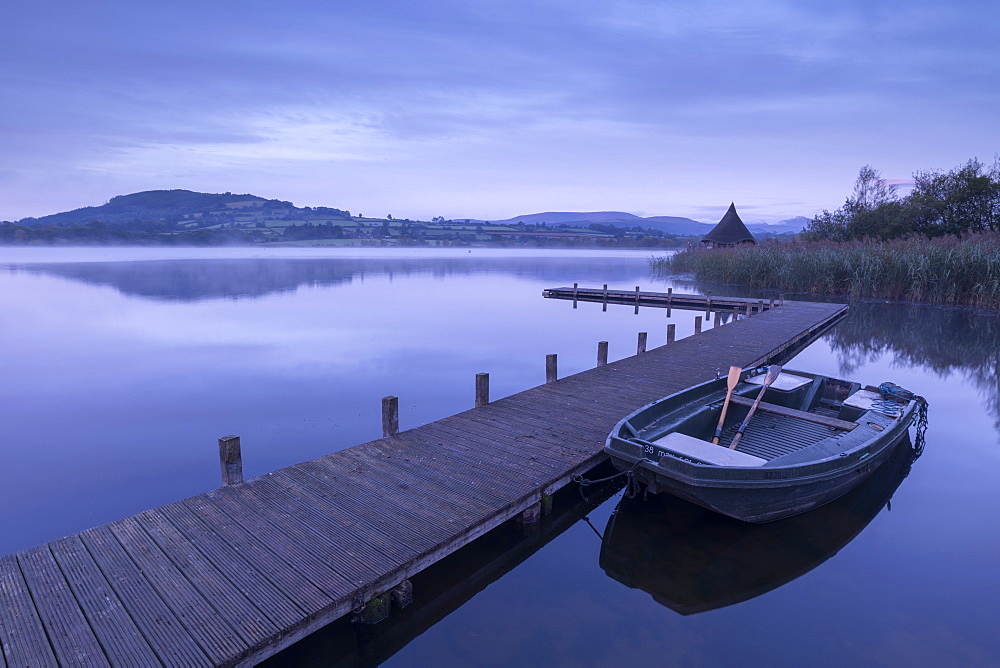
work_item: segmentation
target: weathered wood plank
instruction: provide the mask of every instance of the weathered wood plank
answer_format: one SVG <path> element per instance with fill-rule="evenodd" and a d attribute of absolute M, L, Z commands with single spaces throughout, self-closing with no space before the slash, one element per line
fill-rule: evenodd
<path fill-rule="evenodd" d="M 50 546 L 53 554 L 80 606 L 83 615 L 89 623 L 112 665 L 144 667 L 159 665 L 160 661 L 157 653 L 149 644 L 136 624 L 120 601 L 78 536 L 71 536 L 53 542 Z"/>
<path fill-rule="evenodd" d="M 534 472 L 529 473 L 514 470 L 471 450 L 467 445 L 463 448 L 455 435 L 434 429 L 422 429 L 408 434 L 411 440 L 427 453 L 435 456 L 439 461 L 443 459 L 458 462 L 460 465 L 437 469 L 443 475 L 465 480 L 481 488 L 487 488 L 501 494 L 509 501 L 515 500 L 522 496 L 526 480 L 540 477 Z"/>
<path fill-rule="evenodd" d="M 394 462 L 392 466 L 386 466 L 384 461 L 376 462 L 361 456 L 353 448 L 341 452 L 340 463 L 349 467 L 351 472 L 370 480 L 386 488 L 394 489 L 399 494 L 412 495 L 416 492 L 420 493 L 424 504 L 433 506 L 449 523 L 462 524 L 472 521 L 497 507 L 481 501 L 479 496 L 474 494 L 465 495 L 456 485 L 448 485 L 431 478 L 423 479 L 409 474 L 408 471 Z"/>
<path fill-rule="evenodd" d="M 350 523 L 362 532 L 369 532 L 373 549 L 385 554 L 390 554 L 403 561 L 411 557 L 414 550 L 426 549 L 447 537 L 458 523 L 454 521 L 452 527 L 443 526 L 450 518 L 414 500 L 412 493 L 398 496 L 391 488 L 375 485 L 363 476 L 351 475 L 349 471 L 335 472 L 318 467 L 301 467 L 275 475 L 275 481 L 287 487 L 287 493 L 295 495 L 323 510 L 324 514 L 334 517 L 342 526 Z M 400 541 L 408 547 L 404 550 L 398 549 Z"/>
<path fill-rule="evenodd" d="M 450 487 L 491 507 L 508 503 L 510 499 L 499 490 L 483 486 L 481 478 L 474 476 L 463 476 L 460 470 L 442 465 L 439 452 L 431 448 L 426 448 L 424 440 L 412 436 L 412 432 L 405 432 L 388 443 L 377 441 L 352 448 L 353 453 L 366 458 L 374 465 L 385 466 L 404 471 L 419 479 Z M 313 462 L 325 465 L 336 465 L 328 456 L 318 458 Z"/>
<path fill-rule="evenodd" d="M 246 638 L 224 621 L 218 612 L 171 562 L 133 518 L 127 518 L 107 525 L 109 530 L 150 583 L 161 599 L 171 608 L 190 636 L 194 637 L 215 663 L 223 663 L 244 655 L 248 649 Z"/>
<path fill-rule="evenodd" d="M 524 484 L 525 480 L 537 479 L 550 473 L 563 470 L 571 458 L 560 451 L 558 442 L 553 442 L 550 449 L 536 448 L 534 442 L 545 436 L 533 434 L 521 431 L 498 429 L 489 423 L 475 424 L 465 421 L 452 421 L 447 424 L 436 423 L 422 430 L 421 434 L 460 456 L 472 458 L 483 468 L 496 467 L 508 473 L 509 478 L 517 484 Z M 530 451 L 536 458 L 528 464 L 525 454 Z"/>
<path fill-rule="evenodd" d="M 48 546 L 33 547 L 17 554 L 17 558 L 40 619 L 59 663 L 65 665 L 100 666 L 111 666 L 98 640 L 65 579 Z"/>
<path fill-rule="evenodd" d="M 202 498 L 196 497 L 179 503 L 178 512 L 186 511 L 209 531 L 217 535 L 234 549 L 249 563 L 263 573 L 310 615 L 333 604 L 346 588 L 340 577 L 332 584 L 318 573 L 303 573 L 295 554 L 286 552 L 280 543 L 270 541 L 268 534 L 246 526 L 232 522 L 224 511 Z"/>
<path fill-rule="evenodd" d="M 265 640 L 279 631 L 278 627 L 246 596 L 221 573 L 218 567 L 204 556 L 157 508 L 138 514 L 133 518 L 144 530 L 178 571 L 182 573 L 195 589 L 211 606 L 219 617 L 251 646 Z"/>
<path fill-rule="evenodd" d="M 302 618 L 303 614 L 312 614 L 322 607 L 308 605 L 284 592 L 279 584 L 272 581 L 268 574 L 255 567 L 245 554 L 213 532 L 179 504 L 172 504 L 158 510 L 182 533 L 191 546 L 199 551 L 237 587 L 247 599 L 254 602 L 278 628 L 284 628 Z"/>
<path fill-rule="evenodd" d="M 58 662 L 46 635 L 15 555 L 0 556 L 0 647 L 8 665 L 13 666 L 57 666 Z"/>
<path fill-rule="evenodd" d="M 758 410 L 769 412 L 787 417 L 791 417 L 845 431 L 850 431 L 857 427 L 858 423 L 820 415 L 761 401 L 757 406 Z M 754 405 L 754 399 L 733 394 L 730 400 L 736 404 L 746 406 Z"/>
<path fill-rule="evenodd" d="M 300 470 L 277 472 L 267 477 L 272 486 L 260 488 L 262 496 L 276 504 L 297 502 L 307 507 L 299 516 L 326 537 L 334 538 L 335 544 L 355 544 L 347 554 L 353 559 L 370 564 L 382 564 L 376 570 L 381 573 L 390 563 L 394 566 L 411 559 L 417 551 L 435 544 L 434 537 L 413 529 L 404 522 L 382 517 L 368 505 L 356 502 L 322 480 Z M 429 522 L 425 529 L 433 531 Z"/>
<path fill-rule="evenodd" d="M 105 525 L 78 534 L 122 604 L 164 664 L 175 666 L 208 666 L 214 664 L 197 641 L 186 629 L 167 604 L 162 599 Z"/>
<path fill-rule="evenodd" d="M 216 504 L 227 511 L 230 521 L 239 522 L 266 537 L 266 542 L 274 547 L 275 551 L 285 554 L 299 565 L 301 571 L 331 594 L 338 600 L 354 592 L 368 580 L 376 571 L 350 561 L 337 551 L 326 548 L 318 542 L 319 535 L 297 520 L 285 510 L 272 508 L 255 493 L 251 485 L 243 485 L 236 495 L 230 495 L 222 488 L 209 493 Z"/>

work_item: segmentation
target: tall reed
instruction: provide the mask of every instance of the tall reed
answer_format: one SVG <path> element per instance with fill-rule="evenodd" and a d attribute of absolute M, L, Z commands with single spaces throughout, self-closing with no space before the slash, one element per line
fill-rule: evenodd
<path fill-rule="evenodd" d="M 661 273 L 693 273 L 700 280 L 803 292 L 845 295 L 855 297 L 966 305 L 1000 309 L 1000 233 L 983 233 L 964 237 L 914 238 L 888 241 L 820 242 L 773 243 L 717 249 L 691 249 L 671 256 L 652 260 L 654 270 Z"/>

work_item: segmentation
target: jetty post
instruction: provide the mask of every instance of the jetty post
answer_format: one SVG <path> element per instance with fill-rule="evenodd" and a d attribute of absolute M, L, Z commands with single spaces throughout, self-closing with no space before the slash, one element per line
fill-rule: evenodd
<path fill-rule="evenodd" d="M 480 407 L 489 403 L 489 373 L 477 373 L 475 377 L 475 406 Z"/>
<path fill-rule="evenodd" d="M 240 437 L 235 435 L 229 435 L 218 439 L 222 483 L 225 487 L 239 484 L 243 482 L 241 447 Z"/>
<path fill-rule="evenodd" d="M 398 411 L 398 397 L 394 396 L 387 396 L 382 398 L 382 427 L 383 437 L 388 437 L 397 434 L 399 430 Z"/>

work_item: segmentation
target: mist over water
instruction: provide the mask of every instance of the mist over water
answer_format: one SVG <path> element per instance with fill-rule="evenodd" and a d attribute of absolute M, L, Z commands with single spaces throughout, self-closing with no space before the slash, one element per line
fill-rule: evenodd
<path fill-rule="evenodd" d="M 694 312 L 631 309 L 542 299 L 543 288 L 566 286 L 694 290 L 686 279 L 651 279 L 647 252 L 319 250 L 315 249 L 0 249 L 0 438 L 6 454 L 0 476 L 0 554 L 14 551 L 218 486 L 217 437 L 240 434 L 247 478 L 378 437 L 380 397 L 398 395 L 403 430 L 472 407 L 474 374 L 489 372 L 494 399 L 542 383 L 546 353 L 559 353 L 560 377 L 594 366 L 597 340 L 609 340 L 612 360 L 635 353 L 637 331 L 649 331 L 650 347 L 664 344 L 666 323 L 676 322 L 679 337 L 692 333 Z M 875 384 L 889 379 L 928 398 L 931 409 L 926 450 L 902 479 L 886 476 L 890 513 L 875 490 L 863 499 L 865 519 L 856 537 L 832 548 L 810 539 L 810 515 L 779 544 L 824 550 L 809 567 L 780 583 L 740 602 L 682 616 L 664 604 L 662 592 L 698 589 L 689 569 L 664 567 L 676 543 L 625 544 L 639 562 L 655 565 L 633 580 L 658 582 L 660 593 L 629 588 L 601 569 L 601 539 L 576 515 L 494 580 L 468 590 L 418 635 L 397 637 L 385 655 L 364 653 L 364 638 L 351 637 L 343 665 L 394 653 L 388 665 L 470 664 L 474 665 L 676 663 L 711 665 L 991 665 L 1000 654 L 993 600 L 1000 584 L 994 564 L 1000 556 L 1000 487 L 994 483 L 1000 460 L 1000 317 L 960 309 L 852 302 L 850 317 L 787 365 Z M 627 516 L 634 535 L 654 538 L 682 522 L 692 530 L 683 554 L 712 559 L 713 580 L 739 580 L 742 564 L 776 547 L 763 535 L 717 532 L 705 538 L 706 520 L 676 501 L 660 500 Z M 585 511 L 596 529 L 606 532 L 618 496 Z M 307 643 L 285 657 L 330 663 L 329 636 L 326 655 Z M 519 538 L 494 539 L 486 556 L 517 548 Z M 332 630 L 341 639 L 355 632 L 348 626 Z M 713 285 L 713 295 L 740 291 Z"/>

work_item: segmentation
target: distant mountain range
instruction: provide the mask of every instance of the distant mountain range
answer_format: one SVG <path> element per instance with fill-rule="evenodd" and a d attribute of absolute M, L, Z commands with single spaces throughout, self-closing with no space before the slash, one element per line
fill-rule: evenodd
<path fill-rule="evenodd" d="M 640 227 L 659 230 L 669 234 L 689 236 L 703 236 L 714 227 L 714 223 L 702 223 L 686 217 L 664 216 L 641 217 L 629 213 L 617 211 L 604 211 L 602 212 L 548 212 L 524 215 L 504 220 L 490 221 L 496 224 L 514 224 L 521 222 L 528 224 L 573 225 L 587 226 L 594 223 L 614 225 L 621 227 Z M 747 223 L 747 228 L 756 236 L 774 236 L 782 234 L 800 232 L 810 221 L 809 217 L 799 216 L 773 224 Z"/>
<path fill-rule="evenodd" d="M 288 219 L 351 220 L 351 212 L 327 207 L 296 207 L 291 202 L 264 198 L 251 194 L 203 193 L 186 190 L 156 190 L 117 196 L 103 205 L 86 207 L 36 218 L 22 219 L 18 224 L 32 227 L 88 225 L 96 223 L 118 228 L 148 227 L 153 225 L 159 228 L 189 229 L 229 223 L 241 223 Z M 711 223 L 702 223 L 686 217 L 664 216 L 642 217 L 619 211 L 596 212 L 548 212 L 529 214 L 498 221 L 485 221 L 477 219 L 457 219 L 496 225 L 525 224 L 579 227 L 586 228 L 592 224 L 611 225 L 622 228 L 642 228 L 659 230 L 667 234 L 679 236 L 703 236 L 715 226 Z M 755 236 L 770 236 L 801 231 L 810 219 L 800 216 L 772 224 L 746 224 Z"/>

